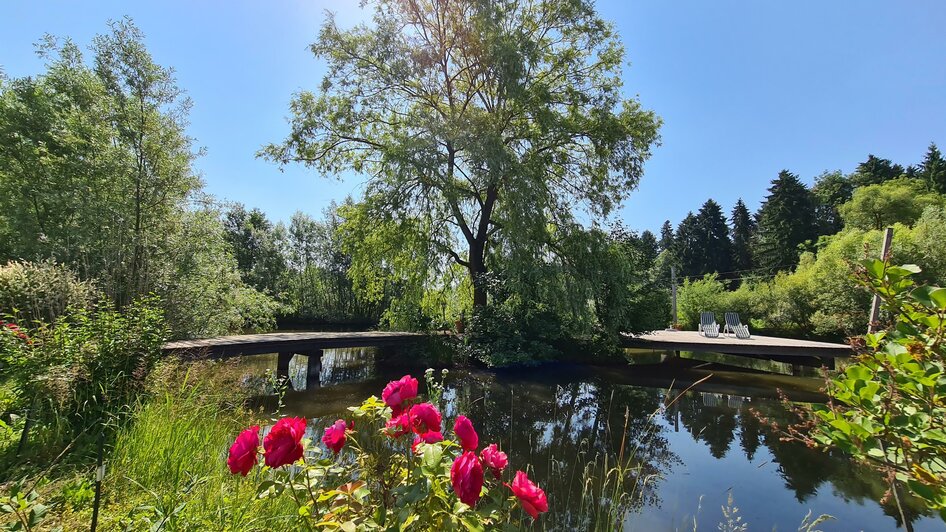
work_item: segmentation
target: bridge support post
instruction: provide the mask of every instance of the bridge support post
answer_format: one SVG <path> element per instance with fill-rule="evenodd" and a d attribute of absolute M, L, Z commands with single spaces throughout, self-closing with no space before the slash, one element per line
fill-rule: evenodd
<path fill-rule="evenodd" d="M 308 352 L 307 355 L 306 388 L 316 388 L 321 386 L 320 376 L 322 368 L 322 359 L 324 352 L 322 349 Z"/>
<path fill-rule="evenodd" d="M 295 353 L 289 352 L 280 352 L 278 354 L 276 374 L 277 377 L 286 377 L 288 380 L 289 374 L 289 366 L 292 359 Z"/>

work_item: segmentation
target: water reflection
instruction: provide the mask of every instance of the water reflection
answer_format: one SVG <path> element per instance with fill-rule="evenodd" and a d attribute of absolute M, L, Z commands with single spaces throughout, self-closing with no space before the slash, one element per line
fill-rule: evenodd
<path fill-rule="evenodd" d="M 879 478 L 839 457 L 783 441 L 751 413 L 749 407 L 782 424 L 789 420 L 779 402 L 759 396 L 753 391 L 770 386 L 762 375 L 717 373 L 700 387 L 681 395 L 667 383 L 692 382 L 702 377 L 691 368 L 681 373 L 671 363 L 664 370 L 638 367 L 602 368 L 573 365 L 559 365 L 519 371 L 492 372 L 473 368 L 451 369 L 440 407 L 448 420 L 463 412 L 473 419 L 483 444 L 496 441 L 509 456 L 512 468 L 530 465 L 549 496 L 551 512 L 541 520 L 542 528 L 580 530 L 592 528 L 608 514 L 622 516 L 625 529 L 648 530 L 692 529 L 694 516 L 700 529 L 715 530 L 729 489 L 751 529 L 797 529 L 807 511 L 832 514 L 839 520 L 821 525 L 823 530 L 890 530 L 900 525 L 895 507 L 879 503 L 886 489 Z M 378 395 L 386 382 L 408 372 L 420 378 L 425 366 L 385 363 L 370 349 L 326 351 L 319 377 L 320 389 L 305 381 L 305 360 L 289 365 L 295 390 L 286 395 L 286 414 L 310 417 L 318 428 L 345 414 L 345 408 L 371 395 Z M 616 498 L 593 489 L 594 481 L 623 456 L 633 465 L 625 478 L 626 496 Z M 941 530 L 942 522 L 913 508 L 907 514 L 915 530 Z M 247 361 L 249 371 L 261 374 L 266 367 L 274 367 L 275 357 Z M 642 379 L 661 386 L 654 388 L 639 385 Z M 263 397 L 261 403 L 272 407 L 272 397 Z"/>

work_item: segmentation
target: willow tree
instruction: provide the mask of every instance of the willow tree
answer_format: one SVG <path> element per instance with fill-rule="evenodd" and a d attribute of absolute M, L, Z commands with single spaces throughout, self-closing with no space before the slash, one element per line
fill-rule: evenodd
<path fill-rule="evenodd" d="M 374 0 L 372 22 L 341 30 L 330 14 L 311 50 L 329 66 L 320 90 L 299 92 L 292 100 L 291 133 L 283 143 L 265 147 L 260 154 L 281 164 L 300 162 L 329 175 L 349 171 L 366 174 L 365 220 L 413 220 L 413 227 L 423 227 L 423 239 L 432 258 L 461 265 L 473 283 L 473 305 L 482 307 L 488 300 L 482 277 L 505 256 L 532 257 L 539 262 L 559 253 L 555 238 L 574 225 L 578 209 L 586 211 L 588 220 L 604 217 L 616 207 L 637 184 L 658 135 L 659 118 L 622 94 L 623 47 L 612 25 L 598 17 L 590 0 Z"/>

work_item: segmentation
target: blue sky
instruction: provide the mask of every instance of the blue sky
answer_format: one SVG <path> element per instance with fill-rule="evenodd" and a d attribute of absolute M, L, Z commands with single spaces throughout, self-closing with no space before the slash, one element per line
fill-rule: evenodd
<path fill-rule="evenodd" d="M 631 66 L 625 70 L 625 90 L 664 118 L 663 145 L 655 150 L 639 189 L 632 193 L 616 216 L 632 228 L 657 230 L 666 218 L 675 223 L 712 196 L 728 211 L 740 196 L 755 210 L 778 171 L 786 167 L 810 183 L 822 170 L 851 170 L 871 152 L 903 164 L 918 163 L 931 140 L 946 149 L 946 2 L 936 0 L 899 2 L 855 0 L 776 2 L 752 0 L 601 0 L 598 11 L 618 26 Z M 355 1 L 286 1 L 268 2 L 234 1 L 180 2 L 9 2 L 0 18 L 0 64 L 9 77 L 32 75 L 42 71 L 32 45 L 45 33 L 68 36 L 85 48 L 96 33 L 105 32 L 107 19 L 130 15 L 146 34 L 148 47 L 158 62 L 176 68 L 179 83 L 194 100 L 189 131 L 208 152 L 197 164 L 211 194 L 264 209 L 272 218 L 286 220 L 295 209 L 318 215 L 330 200 L 359 194 L 363 178 L 328 179 L 300 167 L 279 168 L 253 156 L 262 144 L 282 139 L 288 130 L 285 120 L 290 95 L 301 88 L 316 88 L 324 68 L 308 51 L 328 8 L 336 12 L 342 25 L 350 25 L 362 17 Z"/>

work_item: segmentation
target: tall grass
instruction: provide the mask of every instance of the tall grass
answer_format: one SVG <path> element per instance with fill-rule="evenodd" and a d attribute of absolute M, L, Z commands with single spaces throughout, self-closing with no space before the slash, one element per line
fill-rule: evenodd
<path fill-rule="evenodd" d="M 216 530 L 268 530 L 288 528 L 296 509 L 286 500 L 257 500 L 255 492 L 256 478 L 232 476 L 225 464 L 227 451 L 236 434 L 253 421 L 254 414 L 243 409 L 238 384 L 229 381 L 232 373 L 219 364 L 197 364 L 186 369 L 179 367 L 163 368 L 164 375 L 158 375 L 159 389 L 136 412 L 132 423 L 118 432 L 103 487 L 106 502 L 103 514 L 103 529 Z"/>

